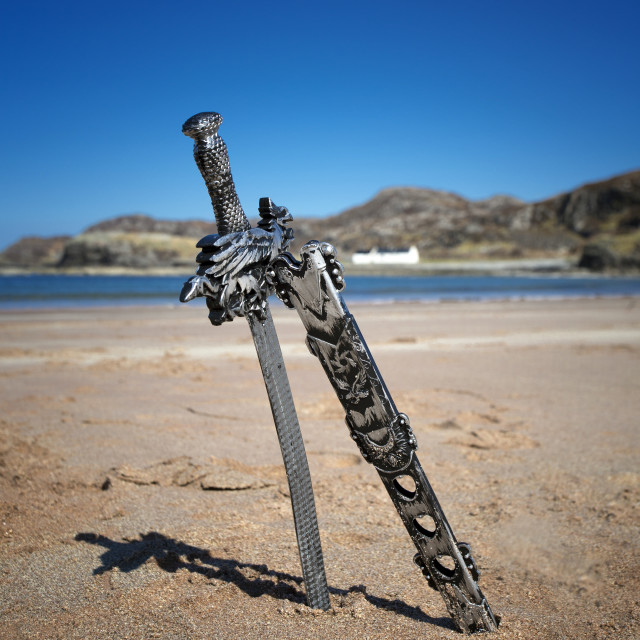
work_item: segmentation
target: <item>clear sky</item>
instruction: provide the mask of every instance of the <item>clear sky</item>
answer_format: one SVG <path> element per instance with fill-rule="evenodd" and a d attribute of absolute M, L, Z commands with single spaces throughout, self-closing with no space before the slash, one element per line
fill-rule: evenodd
<path fill-rule="evenodd" d="M 640 9 L 638 0 L 593 2 L 496 0 L 450 1 L 225 1 L 144 2 L 113 0 L 37 2 L 24 0 L 3 3 L 0 19 L 2 81 L 1 128 L 0 249 L 23 235 L 74 233 L 101 219 L 138 211 L 162 218 L 212 218 L 208 195 L 191 155 L 192 142 L 181 134 L 181 123 L 199 111 L 219 111 L 225 119 L 220 131 L 229 146 L 234 178 L 246 212 L 253 217 L 259 197 L 267 195 L 299 216 L 328 215 L 366 201 L 383 187 L 405 185 L 444 189 L 477 199 L 504 192 L 528 200 L 540 199 L 582 184 L 640 167 Z"/>

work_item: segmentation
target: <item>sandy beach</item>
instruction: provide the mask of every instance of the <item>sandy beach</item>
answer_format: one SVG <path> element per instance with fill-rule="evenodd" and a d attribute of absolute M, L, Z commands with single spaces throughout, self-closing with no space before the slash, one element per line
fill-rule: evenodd
<path fill-rule="evenodd" d="M 273 309 L 311 466 L 332 606 L 327 613 L 306 608 L 286 479 L 262 378 L 247 324 L 241 320 L 214 329 L 202 306 L 161 306 L 0 312 L 0 639 L 148 639 L 253 638 L 370 639 L 457 638 L 440 595 L 430 589 L 412 561 L 415 550 L 373 468 L 363 461 L 345 426 L 341 408 L 317 361 L 308 353 L 298 315 L 280 306 Z M 640 437 L 640 299 L 582 300 L 381 305 L 359 305 L 352 308 L 398 408 L 409 415 L 419 444 L 418 455 L 458 539 L 470 543 L 481 574 L 480 586 L 502 623 L 496 638 L 640 638 Z"/>

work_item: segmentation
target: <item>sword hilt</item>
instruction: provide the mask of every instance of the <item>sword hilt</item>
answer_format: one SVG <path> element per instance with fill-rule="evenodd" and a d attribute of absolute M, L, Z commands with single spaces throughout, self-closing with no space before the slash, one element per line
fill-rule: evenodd
<path fill-rule="evenodd" d="M 224 141 L 218 134 L 218 129 L 222 121 L 222 116 L 214 112 L 202 112 L 191 117 L 183 125 L 182 132 L 194 140 L 194 157 L 202 175 L 210 195 L 219 234 L 224 235 L 234 232 L 247 230 L 251 226 L 242 208 L 236 191 L 231 172 L 227 148 Z"/>

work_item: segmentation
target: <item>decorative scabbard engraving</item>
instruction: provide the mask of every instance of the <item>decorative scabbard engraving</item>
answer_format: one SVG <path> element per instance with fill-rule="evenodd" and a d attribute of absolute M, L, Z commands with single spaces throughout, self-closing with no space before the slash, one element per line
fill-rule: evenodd
<path fill-rule="evenodd" d="M 397 410 L 372 357 L 354 318 L 349 312 L 339 292 L 344 288 L 343 269 L 336 259 L 335 249 L 330 245 L 313 241 L 301 249 L 302 262 L 297 261 L 289 254 L 282 254 L 273 263 L 276 293 L 286 305 L 296 309 L 307 331 L 307 343 L 311 353 L 319 359 L 346 413 L 346 423 L 364 458 L 375 467 L 418 551 L 414 559 L 432 587 L 440 592 L 455 623 L 460 630 L 468 633 L 496 630 L 498 623 L 477 584 L 479 574 L 467 544 L 457 542 L 415 453 L 417 445 L 407 416 Z"/>

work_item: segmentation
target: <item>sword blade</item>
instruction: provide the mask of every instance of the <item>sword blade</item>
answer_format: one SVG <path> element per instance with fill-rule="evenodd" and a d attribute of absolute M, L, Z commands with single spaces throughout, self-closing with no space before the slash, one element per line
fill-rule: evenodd
<path fill-rule="evenodd" d="M 330 604 L 316 513 L 314 497 L 307 458 L 282 354 L 270 310 L 267 304 L 266 319 L 262 322 L 251 313 L 247 316 L 261 368 L 271 408 L 288 481 L 296 534 L 307 597 L 307 602 L 310 607 L 324 610 L 330 609 Z"/>
<path fill-rule="evenodd" d="M 281 351 L 266 298 L 265 293 L 264 319 L 260 319 L 252 312 L 247 313 L 242 304 L 238 309 L 227 309 L 228 299 L 215 316 L 211 307 L 210 320 L 216 325 L 237 315 L 246 315 L 253 336 L 271 407 L 289 484 L 290 494 L 308 605 L 313 608 L 327 610 L 330 606 L 310 475 L 306 455 Z M 194 115 L 183 124 L 183 133 L 194 139 L 194 157 L 209 191 L 220 236 L 249 230 L 251 226 L 240 204 L 231 173 L 226 145 L 217 132 L 223 118 L 216 112 L 204 112 Z M 180 298 L 183 302 L 199 295 L 209 296 L 215 287 L 200 275 L 186 283 Z M 275 205 L 268 199 L 262 199 L 259 204 L 269 209 Z M 222 290 L 227 291 L 229 284 L 226 280 Z"/>

